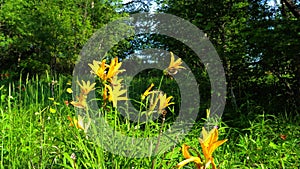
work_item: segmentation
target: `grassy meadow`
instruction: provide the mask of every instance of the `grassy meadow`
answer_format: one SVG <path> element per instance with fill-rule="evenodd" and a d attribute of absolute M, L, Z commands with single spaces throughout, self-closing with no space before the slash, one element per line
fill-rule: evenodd
<path fill-rule="evenodd" d="M 191 156 L 197 156 L 196 149 L 200 152 L 201 148 L 198 138 L 202 130 L 205 119 L 201 118 L 186 135 L 183 140 L 175 140 L 175 146 L 171 147 L 167 151 L 152 157 L 138 158 L 129 158 L 111 153 L 92 140 L 84 131 L 72 123 L 69 118 L 76 118 L 75 108 L 71 103 L 73 95 L 67 92 L 71 85 L 71 79 L 64 76 L 48 77 L 50 76 L 41 77 L 36 76 L 30 78 L 21 77 L 19 81 L 11 82 L 3 82 L 0 87 L 1 98 L 0 107 L 0 126 L 1 130 L 0 141 L 0 168 L 29 168 L 33 169 L 44 168 L 79 168 L 128 169 L 137 168 L 141 169 L 152 168 L 161 168 L 166 169 L 175 168 L 178 163 L 185 160 L 181 148 L 184 143 L 192 147 Z M 224 144 L 217 148 L 213 155 L 217 168 L 225 169 L 234 168 L 248 168 L 271 169 L 277 168 L 295 169 L 300 167 L 300 118 L 289 116 L 289 112 L 284 112 L 277 116 L 265 114 L 264 112 L 253 112 L 259 115 L 249 120 L 246 113 L 220 122 L 218 126 L 219 139 L 229 139 Z M 160 130 L 165 131 L 172 122 L 168 118 L 172 116 L 172 108 L 168 109 L 168 115 L 164 125 L 160 117 L 157 121 L 152 121 L 143 124 L 133 123 L 121 117 L 108 101 L 107 106 L 100 108 L 110 126 L 129 135 L 145 137 L 152 136 L 159 136 Z M 193 168 L 198 167 L 192 162 L 181 168 Z M 146 89 L 144 85 L 137 86 L 137 81 L 134 87 L 142 91 Z M 148 84 L 159 83 L 160 79 L 150 79 Z M 144 128 L 139 130 L 135 126 L 141 126 Z M 226 112 L 226 116 L 230 116 L 230 112 Z M 205 116 L 205 111 L 202 111 L 203 115 Z"/>

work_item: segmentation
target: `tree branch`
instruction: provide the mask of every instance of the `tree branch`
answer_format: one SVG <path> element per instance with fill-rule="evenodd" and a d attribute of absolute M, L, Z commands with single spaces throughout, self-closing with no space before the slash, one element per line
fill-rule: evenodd
<path fill-rule="evenodd" d="M 292 2 L 290 1 L 292 0 L 283 0 L 284 3 L 296 18 L 300 18 L 300 9 L 298 9 L 296 5 Z"/>

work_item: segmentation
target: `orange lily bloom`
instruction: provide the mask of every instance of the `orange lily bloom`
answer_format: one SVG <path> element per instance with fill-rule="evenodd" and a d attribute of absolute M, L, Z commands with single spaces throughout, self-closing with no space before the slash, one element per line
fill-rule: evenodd
<path fill-rule="evenodd" d="M 100 62 L 94 60 L 93 63 L 94 64 L 88 64 L 91 68 L 92 69 L 91 73 L 95 74 L 100 78 L 103 80 L 106 80 L 106 70 L 109 66 L 106 64 L 106 60 L 105 59 Z"/>
<path fill-rule="evenodd" d="M 165 74 L 175 75 L 178 71 L 180 69 L 185 69 L 185 67 L 181 66 L 182 62 L 181 58 L 178 58 L 176 61 L 174 55 L 171 51 L 170 53 L 171 57 L 170 63 L 168 67 L 169 68 L 166 68 L 164 72 L 165 72 Z"/>
<path fill-rule="evenodd" d="M 182 167 L 190 162 L 194 162 L 196 166 L 197 169 L 203 169 L 203 163 L 200 158 L 201 157 L 197 157 L 191 156 L 188 150 L 191 147 L 189 146 L 188 146 L 185 144 L 182 145 L 182 150 L 183 156 L 184 156 L 186 160 L 183 161 L 177 164 L 177 166 L 179 169 L 182 168 Z"/>
<path fill-rule="evenodd" d="M 213 169 L 216 169 L 216 166 L 213 160 L 212 154 L 216 149 L 217 148 L 221 145 L 227 141 L 227 139 L 223 140 L 218 140 L 218 132 L 217 128 L 212 129 L 209 134 L 203 126 L 202 131 L 203 139 L 199 138 L 199 142 L 200 142 L 205 159 L 206 162 L 211 162 Z"/>
<path fill-rule="evenodd" d="M 106 63 L 106 59 L 105 59 L 100 62 L 94 60 L 93 63 L 94 64 L 88 64 L 92 70 L 91 69 L 91 73 L 95 74 L 104 81 L 110 80 L 119 73 L 120 73 L 126 70 L 122 69 L 124 70 L 119 70 L 122 64 L 121 62 L 118 62 L 118 58 L 117 57 L 113 59 L 112 60 L 110 64 L 111 65 L 107 65 Z M 108 68 L 108 72 L 107 70 Z"/>
<path fill-rule="evenodd" d="M 218 140 L 218 132 L 217 128 L 212 129 L 209 133 L 206 131 L 204 127 L 203 126 L 202 131 L 203 139 L 199 138 L 199 141 L 201 145 L 203 153 L 205 158 L 203 162 L 201 160 L 200 156 L 196 157 L 191 156 L 188 151 L 189 148 L 190 147 L 184 144 L 183 143 L 182 150 L 183 156 L 187 159 L 183 161 L 178 164 L 177 165 L 178 168 L 180 168 L 190 162 L 194 162 L 196 165 L 197 169 L 204 169 L 208 168 L 211 163 L 212 165 L 212 169 L 216 169 L 216 166 L 213 160 L 212 154 L 218 147 L 227 141 L 227 139 L 223 140 Z"/>
<path fill-rule="evenodd" d="M 126 70 L 122 69 L 124 70 L 119 70 L 122 64 L 121 62 L 119 63 L 118 64 L 118 59 L 117 57 L 113 59 L 110 64 L 109 69 L 107 73 L 107 77 L 105 78 L 110 79 L 111 79 L 116 75 L 119 73 L 123 72 L 124 71 Z"/>

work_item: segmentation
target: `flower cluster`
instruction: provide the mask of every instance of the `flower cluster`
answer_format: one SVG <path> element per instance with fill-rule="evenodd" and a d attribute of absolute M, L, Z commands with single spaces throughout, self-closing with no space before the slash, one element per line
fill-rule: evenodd
<path fill-rule="evenodd" d="M 173 97 L 171 96 L 167 97 L 167 94 L 163 94 L 163 92 L 161 91 L 151 91 L 151 90 L 154 86 L 153 82 L 141 96 L 142 101 L 143 100 L 149 96 L 150 98 L 150 105 L 148 111 L 148 115 L 149 115 L 154 112 L 155 108 L 158 107 L 157 110 L 157 112 L 161 113 L 165 110 L 164 109 L 173 104 L 174 104 L 174 102 L 170 102 Z"/>
<path fill-rule="evenodd" d="M 103 98 L 104 100 L 108 100 L 112 102 L 114 107 L 118 106 L 117 105 L 117 101 L 120 100 L 126 100 L 127 98 L 123 96 L 122 98 L 122 95 L 127 92 L 126 91 L 121 89 L 121 85 L 122 79 L 117 79 L 117 75 L 126 70 L 120 70 L 120 66 L 123 64 L 118 62 L 118 58 L 114 58 L 111 62 L 110 65 L 106 64 L 106 60 L 105 59 L 100 62 L 95 60 L 94 59 L 93 64 L 87 64 L 89 65 L 91 69 L 91 73 L 96 75 L 101 79 L 103 84 L 104 84 Z M 96 83 L 92 83 L 89 81 L 86 82 L 82 80 L 82 82 L 77 81 L 77 83 L 81 90 L 79 95 L 77 96 L 76 97 L 76 101 L 69 102 L 73 105 L 73 106 L 78 108 L 87 110 L 87 97 L 90 92 L 96 89 L 95 88 Z M 83 118 L 79 114 L 77 118 L 72 118 L 69 116 L 67 117 L 70 122 L 70 126 L 74 126 L 78 129 L 84 130 L 86 133 L 90 125 L 91 119 L 89 118 L 87 123 L 85 123 Z M 71 93 L 73 92 L 71 88 L 68 88 L 66 92 Z"/>
<path fill-rule="evenodd" d="M 203 126 L 202 130 L 202 134 L 203 138 L 199 138 L 199 142 L 201 146 L 203 152 L 204 158 L 204 160 L 202 160 L 199 153 L 197 153 L 198 155 L 197 157 L 193 156 L 190 155 L 189 150 L 190 146 L 188 146 L 185 144 L 182 145 L 182 151 L 183 155 L 185 158 L 185 160 L 176 165 L 179 169 L 190 162 L 194 162 L 197 168 L 198 169 L 205 169 L 209 167 L 211 163 L 213 169 L 216 169 L 216 164 L 215 166 L 214 160 L 212 155 L 215 150 L 221 145 L 227 141 L 227 139 L 223 140 L 218 140 L 218 130 L 217 128 L 213 128 L 209 133 Z"/>
<path fill-rule="evenodd" d="M 101 62 L 93 60 L 93 64 L 88 64 L 92 70 L 91 69 L 91 73 L 96 75 L 101 79 L 104 81 L 110 81 L 118 74 L 125 71 L 124 69 L 122 70 L 120 70 L 120 68 L 122 64 L 121 62 L 118 62 L 118 58 L 116 57 L 111 61 L 110 65 L 106 64 L 106 59 L 102 60 Z"/>
<path fill-rule="evenodd" d="M 123 63 L 119 62 L 117 57 L 111 61 L 110 65 L 106 64 L 106 60 L 105 59 L 100 62 L 96 61 L 93 61 L 93 64 L 89 64 L 92 70 L 91 73 L 96 75 L 101 79 L 103 84 L 104 84 L 103 96 L 103 100 L 107 100 L 113 103 L 113 107 L 117 107 L 117 102 L 121 100 L 127 100 L 127 96 L 123 96 L 127 91 L 126 89 L 122 89 L 122 87 L 121 83 L 123 79 L 118 79 L 117 75 L 120 73 L 125 71 L 124 69 L 120 70 L 120 68 L 122 64 Z"/>
<path fill-rule="evenodd" d="M 94 60 L 93 63 L 88 64 L 91 69 L 91 73 L 100 78 L 103 85 L 102 93 L 103 101 L 107 101 L 112 102 L 113 107 L 117 107 L 118 101 L 125 100 L 129 100 L 126 96 L 127 90 L 123 88 L 122 83 L 123 79 L 118 79 L 118 74 L 123 72 L 126 70 L 121 69 L 122 63 L 118 61 L 117 57 L 111 60 L 110 64 L 106 64 L 106 59 L 99 61 Z M 141 96 L 142 101 L 147 98 L 151 99 L 150 100 L 150 105 L 148 113 L 149 115 L 153 112 L 156 111 L 163 114 L 165 109 L 166 108 L 175 102 L 171 102 L 172 96 L 167 97 L 167 94 L 160 91 L 151 91 L 154 86 L 153 82 L 150 86 Z M 90 92 L 94 90 L 96 83 L 81 81 L 81 83 L 78 81 L 77 83 L 81 90 L 80 94 L 76 97 L 76 101 L 70 102 L 73 106 L 78 108 L 87 110 L 87 97 Z M 170 52 L 171 57 L 169 66 L 164 70 L 164 74 L 173 75 L 177 73 L 179 69 L 185 69 L 181 66 L 182 62 L 180 58 L 175 61 L 174 53 Z M 89 126 L 90 118 L 88 123 L 84 125 L 84 120 L 80 115 L 76 118 L 67 117 L 71 122 L 70 126 L 74 126 L 79 129 L 86 131 Z M 72 93 L 71 87 L 67 89 L 67 93 Z"/>

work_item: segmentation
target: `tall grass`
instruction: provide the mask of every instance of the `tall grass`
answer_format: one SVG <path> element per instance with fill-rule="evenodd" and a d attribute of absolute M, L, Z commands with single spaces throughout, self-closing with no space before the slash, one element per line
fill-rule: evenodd
<path fill-rule="evenodd" d="M 26 77 L 14 82 L 0 84 L 1 103 L 0 101 L 0 146 L 1 150 L 0 159 L 0 168 L 30 168 L 34 169 L 41 168 L 96 168 L 107 169 L 111 168 L 120 169 L 126 168 L 130 169 L 135 168 L 150 168 L 154 162 L 154 168 L 174 168 L 180 161 L 184 160 L 181 150 L 181 145 L 185 143 L 194 147 L 200 150 L 200 145 L 198 141 L 204 120 L 197 122 L 183 140 L 175 140 L 176 144 L 167 151 L 160 154 L 154 157 L 136 158 L 129 158 L 114 154 L 109 152 L 92 140 L 82 131 L 70 126 L 67 116 L 74 116 L 75 112 L 73 106 L 64 104 L 65 100 L 72 101 L 71 95 L 66 92 L 67 86 L 67 82 L 72 80 L 62 76 L 52 77 L 46 76 L 42 78 L 37 76 L 32 78 Z M 230 139 L 213 154 L 217 165 L 221 168 L 278 168 L 295 169 L 300 167 L 299 157 L 300 157 L 300 122 L 298 117 L 293 118 L 286 115 L 276 117 L 271 115 L 267 115 L 262 112 L 254 112 L 259 115 L 255 120 L 249 121 L 243 118 L 244 121 L 235 121 L 235 128 L 231 126 L 231 121 L 219 123 L 220 139 L 226 138 Z M 122 131 L 127 135 L 139 137 L 157 136 L 161 127 L 161 121 L 155 121 L 142 124 L 133 123 L 123 117 L 115 110 L 110 110 L 106 113 L 104 108 L 102 111 L 107 114 L 106 121 L 117 130 Z M 145 85 L 136 85 L 140 83 L 138 80 L 133 82 L 133 86 L 142 92 L 145 90 Z M 236 123 L 240 123 L 240 126 L 249 126 L 246 128 L 241 128 L 237 127 Z M 183 168 L 195 168 L 192 163 Z M 168 130 L 168 122 L 163 129 Z M 152 79 L 155 84 L 159 79 Z M 239 116 L 235 120 L 240 120 Z M 140 124 L 140 128 L 136 127 Z"/>

